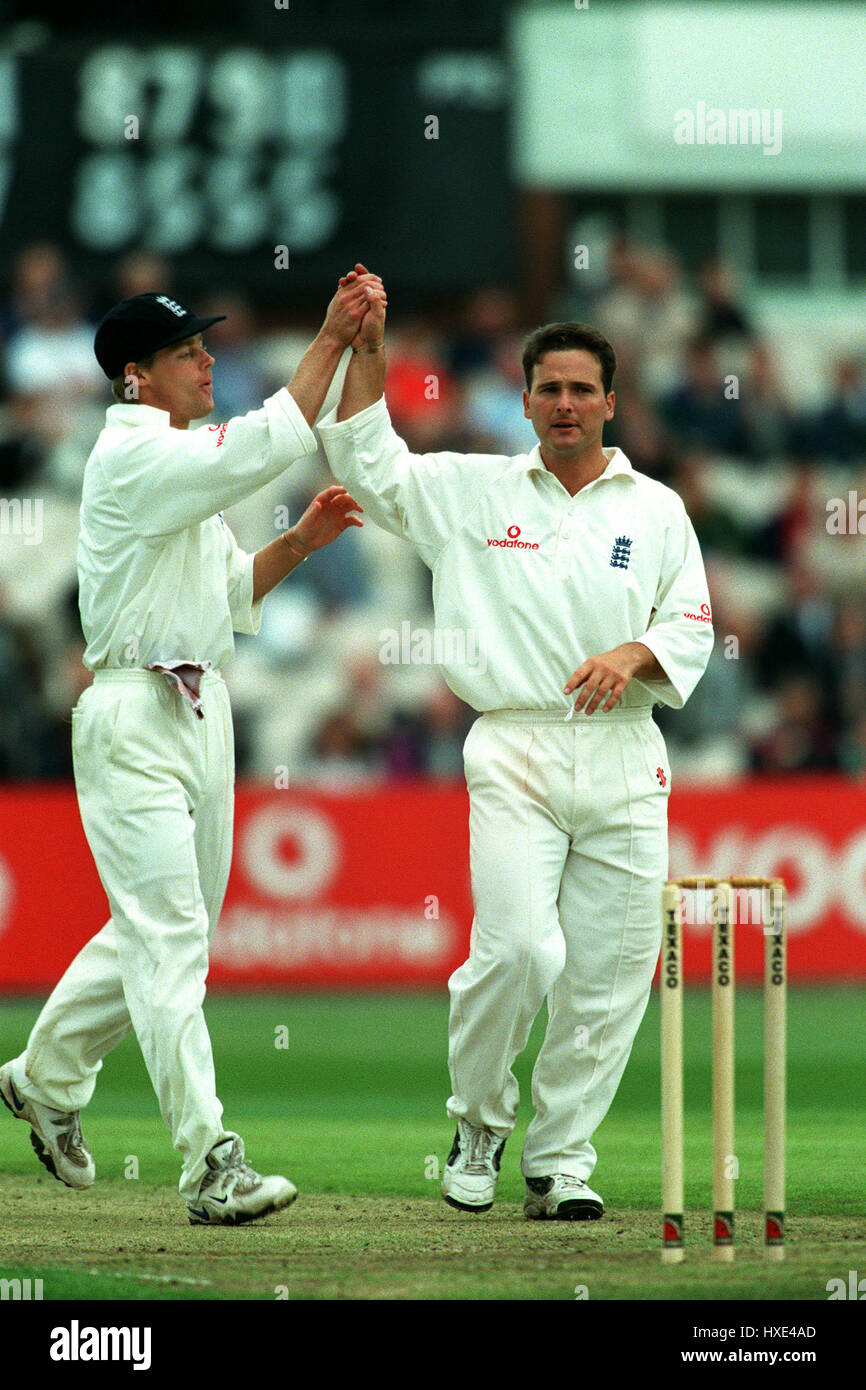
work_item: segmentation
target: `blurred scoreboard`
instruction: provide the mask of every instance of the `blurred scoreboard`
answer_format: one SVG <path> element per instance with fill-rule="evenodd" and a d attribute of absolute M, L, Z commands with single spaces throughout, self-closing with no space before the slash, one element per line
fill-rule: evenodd
<path fill-rule="evenodd" d="M 509 153 L 509 81 L 502 34 L 488 24 L 467 43 L 467 24 L 413 26 L 380 23 L 361 33 L 327 21 L 301 29 L 287 17 L 280 41 L 157 39 L 149 34 L 93 40 L 55 39 L 17 53 L 0 47 L 0 254 L 6 276 L 10 257 L 29 241 L 54 240 L 64 247 L 77 274 L 104 280 L 109 264 L 133 247 L 144 246 L 170 257 L 181 283 L 192 290 L 231 283 L 263 295 L 316 293 L 358 258 L 370 260 L 396 288 L 432 293 L 506 280 L 514 269 Z M 275 276 L 276 247 L 288 247 L 289 275 Z"/>

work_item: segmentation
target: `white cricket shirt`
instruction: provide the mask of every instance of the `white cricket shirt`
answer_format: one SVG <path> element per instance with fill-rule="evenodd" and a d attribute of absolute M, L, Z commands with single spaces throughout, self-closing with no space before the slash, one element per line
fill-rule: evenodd
<path fill-rule="evenodd" d="M 117 404 L 107 408 L 106 423 L 87 462 L 83 483 L 78 551 L 79 601 L 86 648 L 83 660 L 87 668 L 138 667 L 165 661 L 212 662 L 216 668 L 234 652 L 233 631 L 256 633 L 261 622 L 261 600 L 253 605 L 253 556 L 241 550 L 219 513 L 274 479 L 294 461 L 317 450 L 316 440 L 291 394 L 282 388 L 257 410 L 224 423 L 191 430 L 172 429 L 168 412 L 142 404 Z"/>
<path fill-rule="evenodd" d="M 565 718 L 577 697 L 563 694 L 565 683 L 585 659 L 631 641 L 641 641 L 654 653 L 667 675 L 664 681 L 630 681 L 616 709 L 664 703 L 681 708 L 704 671 L 713 645 L 709 595 L 698 541 L 681 499 L 672 489 L 636 471 L 619 449 L 605 449 L 606 470 L 573 497 L 542 461 L 539 447 L 516 457 L 447 453 L 413 455 L 394 430 L 383 398 L 342 423 L 333 410 L 318 427 L 335 478 L 347 488 L 375 523 L 411 542 L 431 570 L 439 654 L 444 677 L 454 693 L 477 710 L 561 708 Z"/>

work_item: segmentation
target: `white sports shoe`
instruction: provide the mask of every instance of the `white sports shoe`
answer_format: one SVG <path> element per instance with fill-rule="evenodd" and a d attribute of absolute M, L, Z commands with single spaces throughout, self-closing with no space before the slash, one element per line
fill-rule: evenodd
<path fill-rule="evenodd" d="M 560 1174 L 552 1177 L 526 1179 L 526 1193 L 524 1201 L 524 1214 L 527 1219 L 596 1220 L 602 1217 L 604 1210 L 603 1199 L 587 1185 L 585 1181 L 569 1175 Z"/>
<path fill-rule="evenodd" d="M 209 1171 L 204 1177 L 196 1200 L 187 1204 L 190 1224 L 238 1225 L 260 1218 L 288 1206 L 297 1197 L 297 1190 L 291 1182 L 280 1176 L 263 1177 L 245 1163 L 243 1141 L 237 1136 L 230 1136 L 216 1145 L 206 1159 Z"/>
<path fill-rule="evenodd" d="M 474 1125 L 462 1118 L 458 1119 L 454 1142 L 445 1167 L 441 1191 L 446 1202 L 457 1209 L 477 1212 L 486 1211 L 492 1206 L 498 1181 L 501 1157 L 506 1142 L 488 1128 Z"/>
<path fill-rule="evenodd" d="M 79 1111 L 63 1112 L 20 1096 L 13 1083 L 11 1063 L 7 1063 L 0 1070 L 0 1097 L 14 1116 L 27 1122 L 31 1127 L 31 1143 L 38 1158 L 54 1177 L 71 1188 L 82 1189 L 90 1187 L 95 1181 L 95 1164 L 82 1136 Z"/>

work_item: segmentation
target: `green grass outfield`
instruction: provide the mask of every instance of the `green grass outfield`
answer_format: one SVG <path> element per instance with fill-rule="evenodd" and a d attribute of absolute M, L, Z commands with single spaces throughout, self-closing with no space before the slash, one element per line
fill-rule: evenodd
<path fill-rule="evenodd" d="M 212 997 L 206 1004 L 226 1122 L 243 1134 L 254 1167 L 290 1175 L 302 1193 L 291 1210 L 239 1229 L 190 1228 L 175 1188 L 180 1166 L 162 1122 L 134 1039 L 129 1039 L 107 1059 L 83 1126 L 97 1163 L 98 1183 L 87 1193 L 72 1192 L 50 1178 L 32 1156 L 27 1129 L 0 1107 L 0 1278 L 42 1278 L 44 1299 L 573 1299 L 827 1300 L 827 1280 L 865 1272 L 864 1153 L 866 997 L 855 989 L 791 989 L 789 997 L 788 1256 L 782 1265 L 766 1265 L 759 1245 L 762 1200 L 761 991 L 741 990 L 737 998 L 738 1251 L 733 1266 L 715 1266 L 710 1258 L 710 995 L 699 991 L 686 993 L 686 1153 L 687 1257 L 683 1265 L 662 1268 L 659 1257 L 659 1092 L 658 1001 L 654 996 L 612 1111 L 594 1140 L 600 1157 L 593 1181 L 608 1205 L 598 1223 L 526 1223 L 522 1216 L 521 1139 L 529 1114 L 529 1075 L 544 1023 L 540 1020 L 517 1069 L 523 1094 L 520 1125 L 505 1150 L 498 1200 L 490 1214 L 475 1216 L 453 1211 L 440 1199 L 438 1179 L 454 1131 L 445 1114 L 447 999 L 442 995 Z M 0 1003 L 0 1061 L 20 1051 L 40 1005 L 32 1000 Z"/>

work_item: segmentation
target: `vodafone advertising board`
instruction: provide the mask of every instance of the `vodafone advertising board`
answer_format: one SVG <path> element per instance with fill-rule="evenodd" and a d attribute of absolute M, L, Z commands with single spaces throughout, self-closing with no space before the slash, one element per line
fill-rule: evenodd
<path fill-rule="evenodd" d="M 463 785 L 405 783 L 347 794 L 238 788 L 234 861 L 224 909 L 212 948 L 211 987 L 441 987 L 467 954 L 472 911 L 468 861 L 467 797 Z M 670 871 L 674 876 L 742 874 L 782 877 L 787 885 L 791 978 L 852 981 L 866 979 L 866 786 L 832 779 L 755 780 L 724 789 L 676 789 L 670 804 Z M 106 901 L 80 825 L 74 791 L 65 787 L 0 788 L 0 990 L 49 990 L 80 947 L 107 919 Z M 685 930 L 687 981 L 708 981 L 710 962 L 708 903 L 690 899 Z M 736 934 L 737 979 L 759 979 L 764 937 L 754 906 L 746 903 Z"/>

